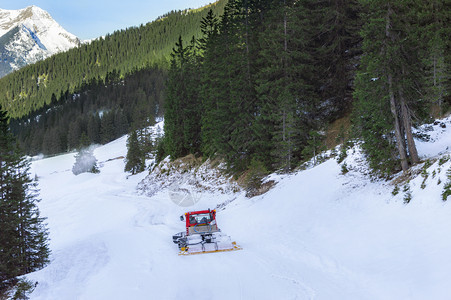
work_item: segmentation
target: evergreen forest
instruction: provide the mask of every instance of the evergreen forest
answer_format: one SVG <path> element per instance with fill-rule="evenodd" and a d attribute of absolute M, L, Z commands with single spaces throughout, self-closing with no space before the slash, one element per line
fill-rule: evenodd
<path fill-rule="evenodd" d="M 224 158 L 231 172 L 237 174 L 253 168 L 264 170 L 288 172 L 323 149 L 325 133 L 331 123 L 342 118 L 352 118 L 352 135 L 347 134 L 349 140 L 359 138 L 375 175 L 388 176 L 400 170 L 407 171 L 410 166 L 419 162 L 412 127 L 448 112 L 450 102 L 449 91 L 450 77 L 449 71 L 450 1 L 335 0 L 329 1 L 229 0 L 221 17 L 210 12 L 201 23 L 202 38 L 187 40 L 180 38 L 173 51 L 168 76 L 165 101 L 165 125 L 164 154 L 176 158 L 192 153 L 200 156 Z"/>
<path fill-rule="evenodd" d="M 94 144 L 105 144 L 126 134 L 132 129 L 143 128 L 154 124 L 156 116 L 162 116 L 162 112 L 166 71 L 157 67 L 141 69 L 120 80 L 118 73 L 111 73 L 107 75 L 106 81 L 93 82 L 85 87 L 83 92 L 75 94 L 66 93 L 59 99 L 54 98 L 50 104 L 24 117 L 11 120 L 10 127 L 22 149 L 29 155 L 35 155 L 40 154 L 49 155 L 71 151 Z"/>
<path fill-rule="evenodd" d="M 173 11 L 144 26 L 128 28 L 63 53 L 58 54 L 48 59 L 23 68 L 5 77 L 0 80 L 0 101 L 9 113 L 11 129 L 21 147 L 28 155 L 44 154 L 51 155 L 74 150 L 93 143 L 106 143 L 126 134 L 133 129 L 141 128 L 153 124 L 155 117 L 163 117 L 163 103 L 168 61 L 172 49 L 180 34 L 187 39 L 200 36 L 200 22 L 210 9 L 221 15 L 226 1 L 220 1 L 196 10 Z"/>
<path fill-rule="evenodd" d="M 230 172 L 237 174 L 253 168 L 269 172 L 274 171 L 289 172 L 324 149 L 328 129 L 339 121 L 348 120 L 335 137 L 346 144 L 360 140 L 371 168 L 378 176 L 387 176 L 419 162 L 414 140 L 415 126 L 450 112 L 450 47 L 450 1 L 333 0 L 329 1 L 221 0 L 205 8 L 193 11 L 172 12 L 147 25 L 120 31 L 20 70 L 0 80 L 0 100 L 13 118 L 10 123 L 12 131 L 27 154 L 43 153 L 47 155 L 73 150 L 91 143 L 105 143 L 125 134 L 153 124 L 156 117 L 165 117 L 165 137 L 153 149 L 158 148 L 157 157 L 177 158 L 190 154 L 206 157 L 218 157 L 226 161 Z M 137 151 L 143 156 L 153 147 Z M 129 165 L 129 170 L 137 170 L 135 166 Z"/>
<path fill-rule="evenodd" d="M 108 74 L 117 74 L 121 79 L 134 72 L 157 65 L 163 68 L 167 65 L 167 60 L 175 42 L 180 35 L 186 38 L 197 37 L 201 34 L 198 25 L 210 8 L 221 15 L 226 0 L 221 0 L 204 8 L 195 10 L 173 11 L 162 16 L 148 24 L 117 31 L 111 34 L 81 45 L 66 52 L 55 55 L 47 59 L 25 67 L 0 79 L 0 103 L 11 118 L 21 118 L 51 103 L 55 100 L 65 100 L 65 95 L 79 93 L 95 82 L 108 81 Z"/>

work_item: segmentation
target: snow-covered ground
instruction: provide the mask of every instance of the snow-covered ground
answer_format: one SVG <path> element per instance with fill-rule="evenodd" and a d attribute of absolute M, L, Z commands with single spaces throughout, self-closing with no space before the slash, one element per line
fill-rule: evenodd
<path fill-rule="evenodd" d="M 30 299 L 355 299 L 449 299 L 451 292 L 449 277 L 451 273 L 451 203 L 443 202 L 440 197 L 451 161 L 431 161 L 427 179 L 419 175 L 409 183 L 412 199 L 408 205 L 404 204 L 403 182 L 398 195 L 393 196 L 394 185 L 388 182 L 372 181 L 360 172 L 365 166 L 358 148 L 349 150 L 345 161 L 350 171 L 342 176 L 342 166 L 333 158 L 317 166 L 293 175 L 273 176 L 279 183 L 266 194 L 249 199 L 242 193 L 205 192 L 193 206 L 187 208 L 176 205 L 171 199 L 171 191 L 166 188 L 149 197 L 138 193 L 136 187 L 148 174 L 129 176 L 123 172 L 127 141 L 125 137 L 97 148 L 94 153 L 100 164 L 100 174 L 73 175 L 74 153 L 33 161 L 31 175 L 38 174 L 42 200 L 39 205 L 42 215 L 47 217 L 51 240 L 52 260 L 48 267 L 26 277 L 39 282 Z M 213 208 L 223 203 L 229 203 L 217 211 L 218 226 L 244 249 L 239 251 L 180 257 L 171 235 L 185 229 L 179 218 L 186 210 Z M 447 119 L 445 129 L 433 125 L 433 141 L 417 143 L 423 159 L 449 154 L 451 142 L 451 122 Z"/>

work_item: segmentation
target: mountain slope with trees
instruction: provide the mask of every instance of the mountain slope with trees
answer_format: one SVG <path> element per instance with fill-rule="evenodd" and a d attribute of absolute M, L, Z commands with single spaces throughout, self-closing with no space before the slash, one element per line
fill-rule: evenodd
<path fill-rule="evenodd" d="M 48 155 L 74 150 L 92 144 L 101 144 L 109 142 L 127 133 L 134 128 L 143 128 L 154 123 L 156 117 L 162 115 L 163 97 L 167 72 L 155 66 L 138 71 L 122 79 L 118 78 L 118 73 L 109 74 L 107 81 L 93 82 L 85 87 L 84 91 L 76 94 L 65 93 L 60 100 L 53 99 L 52 103 L 22 118 L 12 120 L 10 124 L 12 131 L 16 136 L 19 143 L 27 154 L 34 155 L 41 153 Z"/>
<path fill-rule="evenodd" d="M 94 81 L 105 81 L 109 73 L 117 73 L 122 78 L 129 74 L 155 64 L 164 67 L 175 42 L 180 34 L 187 39 L 200 34 L 198 25 L 207 12 L 207 8 L 193 10 L 173 11 L 148 24 L 117 31 L 112 34 L 83 45 L 21 69 L 0 79 L 0 103 L 12 118 L 20 118 L 43 107 L 52 103 L 54 99 L 63 99 L 66 93 L 72 94 L 82 90 Z M 213 10 L 220 15 L 226 1 L 221 0 L 206 7 Z"/>
<path fill-rule="evenodd" d="M 90 143 L 106 143 L 127 133 L 153 124 L 155 117 L 162 117 L 167 64 L 166 59 L 180 34 L 187 40 L 200 35 L 199 23 L 210 9 L 218 14 L 222 13 L 226 1 L 219 1 L 204 8 L 193 10 L 171 12 L 144 26 L 120 31 L 101 39 L 25 68 L 0 80 L 0 93 L 5 93 L 0 102 L 5 101 L 9 107 L 8 114 L 17 116 L 11 120 L 11 128 L 21 146 L 28 155 L 42 154 L 49 155 L 73 150 Z M 45 75 L 39 76 L 43 71 Z M 94 63 L 90 63 L 91 57 Z"/>
<path fill-rule="evenodd" d="M 323 146 L 324 133 L 332 122 L 353 112 L 353 137 L 362 139 L 373 170 L 380 175 L 392 174 L 401 168 L 405 172 L 420 161 L 414 144 L 412 126 L 429 119 L 434 109 L 443 114 L 449 107 L 449 39 L 450 27 L 449 4 L 434 0 L 418 2 L 381 0 L 375 1 L 317 1 L 229 0 L 221 18 L 209 15 L 202 23 L 203 38 L 198 41 L 179 40 L 173 52 L 165 102 L 165 153 L 174 158 L 190 154 L 223 157 L 232 172 L 242 172 L 253 166 L 273 170 L 289 171 L 316 154 Z M 192 80 L 193 76 L 200 78 L 200 83 Z"/>
<path fill-rule="evenodd" d="M 210 32 L 203 32 L 207 36 L 202 55 L 192 42 L 183 47 L 180 40 L 173 54 L 169 76 L 168 91 L 165 103 L 166 152 L 173 157 L 194 153 L 210 156 L 217 155 L 225 158 L 234 171 L 243 171 L 253 162 L 257 165 L 262 163 L 267 170 L 278 169 L 291 170 L 302 160 L 312 155 L 315 149 L 308 153 L 306 147 L 321 128 L 321 124 L 347 114 L 350 107 L 352 91 L 350 87 L 355 71 L 355 62 L 359 53 L 360 38 L 358 32 L 360 22 L 358 2 L 354 1 L 343 3 L 339 1 L 265 1 L 229 1 L 221 18 L 204 20 L 218 25 L 209 25 Z M 190 82 L 190 70 L 196 70 L 201 84 Z M 195 105 L 201 116 L 195 116 L 189 112 Z M 182 94 L 194 94 L 182 103 Z"/>

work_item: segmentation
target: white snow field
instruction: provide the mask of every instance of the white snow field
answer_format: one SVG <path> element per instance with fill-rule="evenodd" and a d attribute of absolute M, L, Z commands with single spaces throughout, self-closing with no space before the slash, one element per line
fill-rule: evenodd
<path fill-rule="evenodd" d="M 199 201 L 189 208 L 177 206 L 171 199 L 167 188 L 150 197 L 139 195 L 135 187 L 148 173 L 131 176 L 123 172 L 126 150 L 126 136 L 93 151 L 100 164 L 100 174 L 72 175 L 74 153 L 33 161 L 31 175 L 38 174 L 42 200 L 39 204 L 41 214 L 46 217 L 50 231 L 51 264 L 43 270 L 30 274 L 26 278 L 39 282 L 30 299 L 271 299 L 451 299 L 451 203 L 441 201 L 441 194 L 451 162 L 432 161 L 423 190 L 420 186 L 424 179 L 419 175 L 409 183 L 413 198 L 407 206 L 403 201 L 403 184 L 398 195 L 392 196 L 393 187 L 389 182 L 373 181 L 364 175 L 365 165 L 358 148 L 349 150 L 346 162 L 350 172 L 342 176 L 341 167 L 334 158 L 314 167 L 292 175 L 272 176 L 279 183 L 266 194 L 249 199 L 243 193 L 204 193 Z M 218 226 L 244 249 L 239 251 L 178 257 L 178 248 L 172 241 L 172 235 L 185 229 L 179 218 L 186 211 L 211 208 L 225 202 L 229 203 L 217 211 Z M 451 119 L 444 119 L 447 129 L 432 125 L 432 142 L 418 142 L 419 151 L 424 159 L 450 153 L 451 139 Z"/>

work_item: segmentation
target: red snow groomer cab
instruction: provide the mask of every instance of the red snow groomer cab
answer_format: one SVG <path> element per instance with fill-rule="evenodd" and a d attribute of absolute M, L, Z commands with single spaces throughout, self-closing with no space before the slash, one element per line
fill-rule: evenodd
<path fill-rule="evenodd" d="M 231 241 L 230 237 L 222 233 L 218 227 L 216 221 L 216 210 L 211 210 L 207 210 L 188 212 L 183 216 L 179 217 L 182 221 L 186 221 L 186 231 L 178 233 L 173 236 L 173 242 L 177 244 L 180 250 L 179 255 L 187 255 L 238 250 L 243 249 L 235 244 L 237 243 Z"/>

